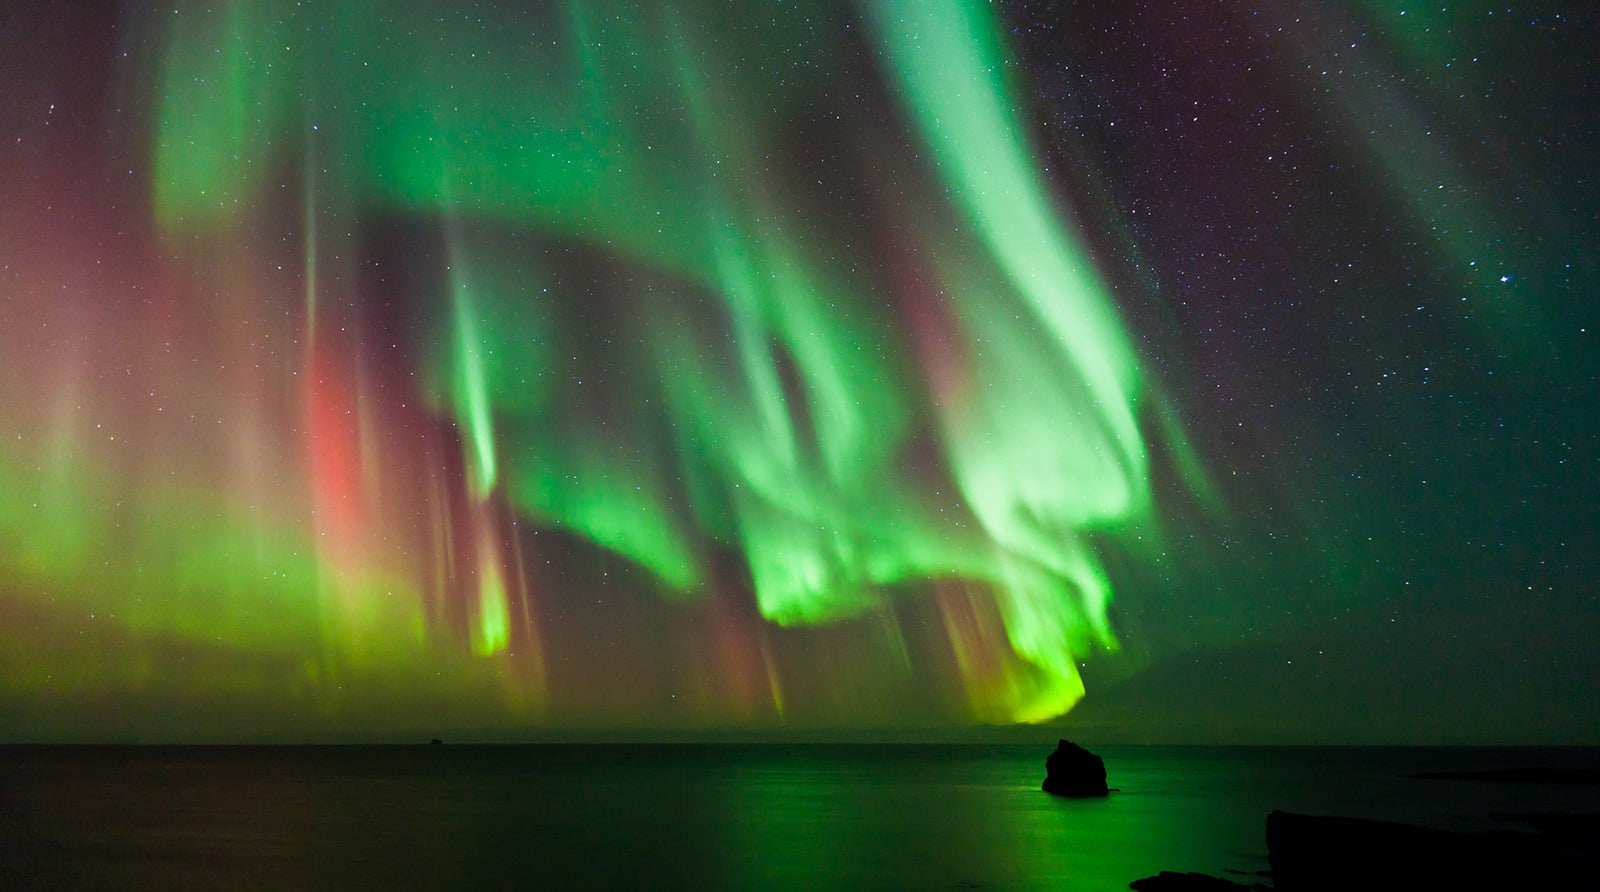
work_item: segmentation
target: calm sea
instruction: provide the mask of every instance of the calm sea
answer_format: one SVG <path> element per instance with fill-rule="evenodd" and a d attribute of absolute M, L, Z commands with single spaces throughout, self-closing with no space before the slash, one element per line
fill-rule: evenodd
<path fill-rule="evenodd" d="M 1246 880 L 1265 868 L 1264 819 L 1270 809 L 1378 817 L 1454 827 L 1489 827 L 1497 812 L 1600 812 L 1600 787 L 1407 779 L 1410 772 L 1537 766 L 1597 766 L 1596 750 L 1097 747 L 1119 792 L 1104 800 L 1068 801 L 1038 792 L 1048 746 L 448 746 L 438 747 L 290 747 L 0 748 L 0 888 L 162 889 L 407 889 L 1114 890 L 1164 869 L 1215 873 Z"/>

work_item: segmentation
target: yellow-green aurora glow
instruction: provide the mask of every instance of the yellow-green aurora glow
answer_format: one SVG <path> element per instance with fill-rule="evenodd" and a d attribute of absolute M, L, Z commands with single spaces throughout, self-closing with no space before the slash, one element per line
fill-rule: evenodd
<path fill-rule="evenodd" d="M 419 0 L 300 4 L 286 0 L 180 1 L 127 23 L 144 51 L 125 69 L 144 120 L 120 122 L 149 165 L 137 183 L 154 228 L 116 272 L 86 271 L 64 286 L 40 272 L 18 292 L 59 343 L 0 332 L 8 363 L 34 372 L 0 384 L 0 563 L 40 650 L 6 666 L 0 686 L 14 694 L 174 687 L 185 695 L 342 717 L 413 703 L 412 721 L 718 725 L 727 723 L 1046 720 L 1069 711 L 1084 693 L 1079 664 L 1117 646 L 1104 553 L 1132 534 L 1155 535 L 1150 478 L 1158 399 L 1063 193 L 1045 175 L 1010 50 L 991 4 L 977 0 L 877 0 L 862 3 L 578 2 L 482 8 Z M 64 604 L 94 620 L 80 645 L 43 647 Z M 146 298 L 138 306 L 98 298 L 129 278 Z M 57 233 L 40 271 L 86 237 Z"/>

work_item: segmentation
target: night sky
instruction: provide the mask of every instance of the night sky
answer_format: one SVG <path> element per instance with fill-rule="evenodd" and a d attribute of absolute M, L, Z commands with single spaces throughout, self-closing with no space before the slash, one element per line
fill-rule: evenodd
<path fill-rule="evenodd" d="M 618 2 L 183 0 L 166 4 L 10 3 L 0 19 L 0 741 L 91 741 L 741 738 L 1322 743 L 1600 743 L 1596 295 L 1600 280 L 1600 20 L 1566 5 L 1356 3 Z"/>

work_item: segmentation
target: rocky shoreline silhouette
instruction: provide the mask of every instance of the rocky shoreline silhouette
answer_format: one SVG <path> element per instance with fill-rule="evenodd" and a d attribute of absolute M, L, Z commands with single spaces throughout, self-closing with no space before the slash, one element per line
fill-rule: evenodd
<path fill-rule="evenodd" d="M 1344 892 L 1348 890 L 1516 890 L 1520 892 L 1571 892 L 1600 889 L 1600 815 L 1558 813 L 1493 815 L 1499 821 L 1523 824 L 1528 831 L 1461 832 L 1417 825 L 1344 816 L 1307 815 L 1274 810 L 1266 818 L 1266 840 L 1272 885 L 1246 884 L 1206 874 L 1167 871 L 1129 883 L 1138 892 L 1228 892 L 1232 890 L 1275 890 L 1279 892 Z M 1410 775 L 1414 777 L 1491 782 L 1596 783 L 1593 771 L 1568 772 L 1534 768 L 1477 772 L 1444 772 Z"/>

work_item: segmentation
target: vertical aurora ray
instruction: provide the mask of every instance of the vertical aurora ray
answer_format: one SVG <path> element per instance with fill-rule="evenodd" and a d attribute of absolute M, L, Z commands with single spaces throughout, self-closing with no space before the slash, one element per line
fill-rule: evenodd
<path fill-rule="evenodd" d="M 941 172 L 964 216 L 980 232 L 989 257 L 970 256 L 939 271 L 970 339 L 969 399 L 940 407 L 953 470 L 980 521 L 1001 549 L 1002 611 L 1013 646 L 1050 678 L 1040 691 L 1015 698 L 1015 717 L 1037 721 L 1065 711 L 1083 694 L 1073 654 L 1115 643 L 1105 619 L 1110 586 L 1083 536 L 1095 528 L 1136 521 L 1147 505 L 1146 455 L 1137 420 L 1138 366 L 1110 299 L 1078 241 L 1045 201 L 1026 131 L 1003 81 L 1008 64 L 989 5 L 961 0 L 913 0 L 871 4 L 874 23 L 912 115 L 931 144 Z M 990 259 L 1001 275 L 978 279 L 968 271 Z"/>
<path fill-rule="evenodd" d="M 939 719 L 1039 722 L 1067 712 L 1083 694 L 1079 664 L 1118 645 L 1107 615 L 1113 583 L 1099 552 L 1150 518 L 1149 465 L 1138 358 L 1080 236 L 1051 198 L 1007 72 L 1007 49 L 987 4 L 957 0 L 868 3 L 858 14 L 823 3 L 766 11 L 708 3 L 489 5 L 470 17 L 448 2 L 345 3 L 319 17 L 287 1 L 233 0 L 213 8 L 187 2 L 151 21 L 148 200 L 156 237 L 122 272 L 161 291 L 165 315 L 128 328 L 126 353 L 173 357 L 135 377 L 184 417 L 133 434 L 145 454 L 119 463 L 88 436 L 87 383 L 131 356 L 17 359 L 57 382 L 45 400 L 3 391 L 32 415 L 4 432 L 55 430 L 53 442 L 4 443 L 0 481 L 30 478 L 40 497 L 0 490 L 0 559 L 80 607 L 116 604 L 113 579 L 141 576 L 123 622 L 138 634 L 97 668 L 99 685 L 176 639 L 250 684 L 335 718 L 418 694 L 430 720 L 691 724 Z M 76 319 L 59 316 L 115 343 L 122 316 Z M 898 98 L 904 120 L 862 107 L 861 94 Z M 100 407 L 131 427 L 143 416 L 107 396 Z M 24 297 L 43 306 L 50 281 Z M 100 282 L 73 289 L 84 306 Z"/>
<path fill-rule="evenodd" d="M 462 259 L 452 250 L 450 306 L 454 332 L 453 347 L 454 370 L 450 376 L 456 387 L 450 398 L 454 414 L 466 422 L 466 434 L 472 459 L 469 484 L 475 497 L 482 499 L 496 486 L 498 470 L 492 412 L 488 396 L 485 370 L 485 341 L 480 333 L 472 290 L 465 270 L 458 269 Z"/>
<path fill-rule="evenodd" d="M 506 649 L 510 639 L 510 619 L 507 601 L 507 591 L 499 557 L 485 541 L 480 547 L 478 567 L 479 583 L 478 621 L 473 630 L 472 643 L 473 652 L 480 656 L 488 656 Z"/>

